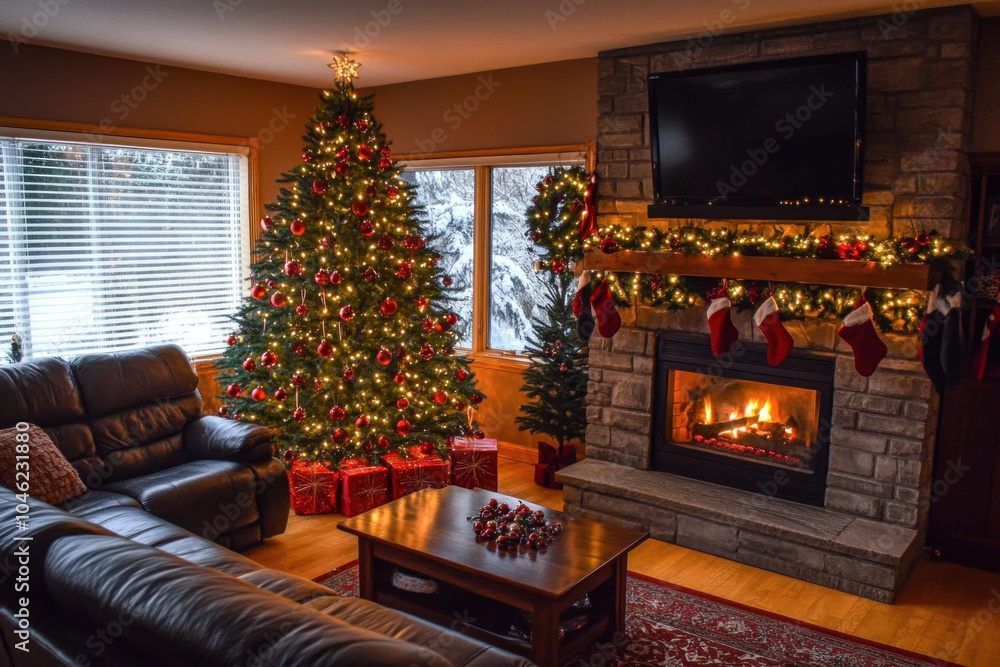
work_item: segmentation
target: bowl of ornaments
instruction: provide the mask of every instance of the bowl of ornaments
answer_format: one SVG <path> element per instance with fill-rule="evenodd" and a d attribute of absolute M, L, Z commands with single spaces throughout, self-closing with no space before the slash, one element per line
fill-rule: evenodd
<path fill-rule="evenodd" d="M 467 517 L 472 524 L 477 541 L 494 544 L 498 550 L 522 553 L 532 551 L 544 552 L 552 541 L 556 539 L 565 527 L 562 521 L 548 521 L 543 510 L 532 510 L 523 503 L 519 503 L 516 508 L 511 508 L 508 503 L 492 498 L 479 511 L 478 515 Z"/>

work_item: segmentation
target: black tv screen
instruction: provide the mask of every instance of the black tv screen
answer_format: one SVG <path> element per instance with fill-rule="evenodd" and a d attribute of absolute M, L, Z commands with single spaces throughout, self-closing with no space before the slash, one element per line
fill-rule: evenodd
<path fill-rule="evenodd" d="M 849 53 L 653 75 L 649 77 L 650 121 L 655 197 L 658 204 L 742 206 L 828 205 L 850 207 L 860 206 L 866 60 L 864 53 Z"/>

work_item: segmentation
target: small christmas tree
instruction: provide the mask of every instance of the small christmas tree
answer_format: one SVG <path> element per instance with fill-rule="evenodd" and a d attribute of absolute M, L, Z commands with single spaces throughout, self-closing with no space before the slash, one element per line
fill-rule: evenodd
<path fill-rule="evenodd" d="M 10 349 L 7 353 L 8 360 L 12 363 L 18 363 L 22 361 L 23 357 L 23 349 L 21 340 L 17 333 L 12 335 Z"/>
<path fill-rule="evenodd" d="M 437 265 L 440 258 L 432 249 L 433 239 L 424 239 L 411 200 L 414 188 L 401 178 L 370 97 L 359 99 L 348 77 L 320 95 L 321 104 L 307 125 L 302 163 L 285 175 L 277 205 L 269 205 L 252 267 L 252 290 L 234 319 L 238 326 L 219 365 L 227 395 L 221 413 L 279 429 L 277 439 L 290 456 L 337 465 L 346 458 L 363 457 L 373 461 L 392 450 L 406 457 L 411 446 L 446 457 L 448 437 L 468 431 L 466 408 L 483 400 L 465 360 L 454 355 L 456 315 L 448 308 L 450 280 Z"/>
<path fill-rule="evenodd" d="M 521 406 L 522 415 L 515 419 L 521 430 L 547 435 L 555 439 L 560 447 L 569 441 L 583 439 L 587 423 L 584 399 L 587 393 L 588 371 L 588 355 L 578 336 L 576 319 L 572 311 L 573 281 L 572 275 L 548 273 L 550 278 L 544 295 L 545 314 L 533 319 L 533 331 L 528 340 L 527 352 L 532 363 L 523 373 L 525 383 L 522 389 L 534 402 Z"/>

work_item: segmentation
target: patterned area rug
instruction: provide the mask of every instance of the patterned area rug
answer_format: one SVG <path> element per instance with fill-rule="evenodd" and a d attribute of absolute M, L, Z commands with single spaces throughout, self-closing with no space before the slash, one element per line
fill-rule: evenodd
<path fill-rule="evenodd" d="M 627 638 L 615 643 L 593 645 L 587 655 L 570 664 L 576 666 L 604 665 L 611 667 L 666 666 L 731 667 L 735 665 L 752 667 L 958 667 L 952 664 L 828 630 L 740 605 L 630 572 L 627 599 Z M 317 582 L 346 596 L 358 596 L 358 570 L 354 562 L 318 578 Z"/>

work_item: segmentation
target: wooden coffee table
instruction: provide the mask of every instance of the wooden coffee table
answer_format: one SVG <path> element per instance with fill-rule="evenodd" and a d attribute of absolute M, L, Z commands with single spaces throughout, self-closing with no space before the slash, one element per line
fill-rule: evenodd
<path fill-rule="evenodd" d="M 495 549 L 495 545 L 476 540 L 469 518 L 492 498 L 515 507 L 520 500 L 498 493 L 450 486 L 442 489 L 424 489 L 340 523 L 339 528 L 359 537 L 360 597 L 461 631 L 509 651 L 525 655 L 543 667 L 559 666 L 596 640 L 609 641 L 624 634 L 627 553 L 646 539 L 649 535 L 593 521 L 580 519 L 528 502 L 532 510 L 543 509 L 547 519 L 564 521 L 566 530 L 543 552 L 511 553 Z M 439 581 L 441 594 L 408 593 L 391 586 L 392 574 L 397 565 Z M 592 604 L 589 621 L 583 628 L 560 639 L 560 616 L 577 615 L 570 607 L 588 593 Z M 530 613 L 531 643 L 511 639 L 505 632 L 521 611 Z"/>

